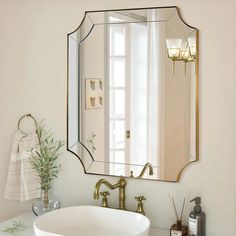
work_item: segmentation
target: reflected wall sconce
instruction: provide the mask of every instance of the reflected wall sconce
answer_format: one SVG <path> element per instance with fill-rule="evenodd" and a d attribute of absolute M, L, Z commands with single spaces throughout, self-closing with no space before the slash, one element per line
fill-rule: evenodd
<path fill-rule="evenodd" d="M 196 57 L 196 38 L 194 37 L 188 37 L 188 39 L 186 40 L 179 38 L 166 39 L 166 43 L 168 54 L 168 59 L 169 57 L 172 61 L 172 69 L 174 75 L 175 67 L 175 61 L 183 61 L 185 64 L 185 75 L 186 73 L 186 63 L 195 61 Z"/>
<path fill-rule="evenodd" d="M 196 38 L 194 37 L 188 37 L 188 42 L 189 46 L 190 54 L 194 60 L 196 57 Z"/>

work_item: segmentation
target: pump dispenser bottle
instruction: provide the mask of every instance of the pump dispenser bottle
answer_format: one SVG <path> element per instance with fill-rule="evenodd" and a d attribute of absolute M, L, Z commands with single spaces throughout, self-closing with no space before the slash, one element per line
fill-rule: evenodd
<path fill-rule="evenodd" d="M 199 197 L 197 197 L 193 199 L 189 202 L 193 202 L 194 201 L 196 205 L 195 206 L 192 212 L 190 213 L 189 218 L 189 236 L 206 236 L 206 216 L 202 209 L 200 205 L 201 203 L 201 198 Z"/>

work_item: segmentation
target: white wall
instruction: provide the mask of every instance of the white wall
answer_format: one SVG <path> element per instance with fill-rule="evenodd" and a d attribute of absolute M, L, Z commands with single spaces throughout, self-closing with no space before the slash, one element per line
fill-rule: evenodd
<path fill-rule="evenodd" d="M 55 136 L 62 139 L 66 139 L 66 34 L 76 28 L 82 19 L 85 10 L 174 5 L 178 5 L 186 21 L 200 29 L 200 161 L 186 169 L 179 183 L 170 183 L 140 180 L 129 180 L 127 188 L 128 206 L 135 207 L 133 197 L 138 194 L 144 194 L 147 198 L 145 205 L 147 214 L 151 219 L 153 225 L 167 227 L 174 222 L 174 214 L 168 198 L 168 192 L 177 196 L 189 195 L 193 196 L 200 195 L 203 199 L 203 203 L 207 216 L 207 236 L 234 236 L 236 232 L 236 190 L 235 186 L 236 176 L 236 75 L 236 46 L 235 42 L 236 34 L 236 2 L 228 0 L 222 1 L 218 0 L 161 0 L 157 1 L 153 0 L 101 0 L 97 1 L 93 0 L 39 0 L 0 0 L 0 155 L 1 159 L 0 172 L 0 221 L 8 218 L 30 208 L 30 204 L 13 203 L 3 199 L 3 191 L 6 178 L 12 136 L 17 124 L 17 119 L 23 114 L 31 111 L 38 119 L 45 118 L 49 127 L 55 131 Z M 99 177 L 95 176 L 84 175 L 79 161 L 66 151 L 62 158 L 63 170 L 56 184 L 55 193 L 64 205 L 83 204 L 99 204 L 91 198 L 94 186 Z M 189 205 L 186 210 L 186 214 L 191 209 Z M 108 178 L 114 182 L 117 178 Z"/>

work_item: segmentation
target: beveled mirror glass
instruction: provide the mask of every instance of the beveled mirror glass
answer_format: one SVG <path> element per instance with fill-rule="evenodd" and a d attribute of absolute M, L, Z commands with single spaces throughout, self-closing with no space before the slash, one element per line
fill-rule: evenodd
<path fill-rule="evenodd" d="M 85 173 L 118 176 L 122 175 L 127 177 L 169 181 L 178 181 L 183 170 L 189 163 L 198 160 L 198 98 L 197 94 L 198 74 L 198 30 L 184 22 L 177 7 L 160 7 L 161 8 L 126 9 L 86 12 L 82 22 L 76 30 L 68 35 L 68 107 L 67 148 L 78 157 L 83 166 Z"/>

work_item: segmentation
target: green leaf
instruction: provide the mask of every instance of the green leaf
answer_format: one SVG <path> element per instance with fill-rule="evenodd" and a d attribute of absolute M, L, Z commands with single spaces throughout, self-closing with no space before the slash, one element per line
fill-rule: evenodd
<path fill-rule="evenodd" d="M 24 223 L 20 222 L 22 221 L 16 222 L 18 221 L 13 221 L 12 224 L 13 225 L 7 226 L 1 230 L 2 232 L 13 233 L 20 231 L 21 231 L 27 228 Z"/>
<path fill-rule="evenodd" d="M 57 178 L 58 173 L 61 167 L 62 166 L 55 161 L 59 158 L 57 157 L 63 153 L 59 153 L 59 151 L 64 144 L 64 141 L 56 140 L 53 138 L 53 134 L 51 131 L 47 131 L 43 122 L 40 122 L 37 127 L 37 133 L 39 141 L 39 147 L 31 150 L 30 154 L 31 152 L 30 160 L 34 169 L 35 169 L 40 179 L 41 188 L 45 190 L 51 188 L 51 184 L 54 178 Z"/>

